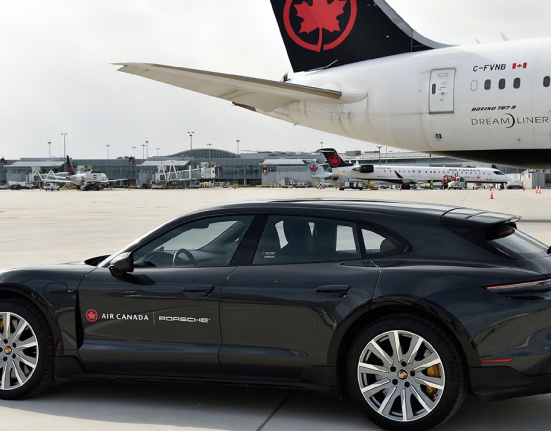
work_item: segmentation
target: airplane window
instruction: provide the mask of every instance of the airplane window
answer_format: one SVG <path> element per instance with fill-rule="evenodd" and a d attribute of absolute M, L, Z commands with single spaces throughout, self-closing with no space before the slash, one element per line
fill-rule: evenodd
<path fill-rule="evenodd" d="M 472 91 L 476 91 L 478 88 L 478 82 L 477 80 L 473 80 L 471 83 L 471 89 Z"/>
<path fill-rule="evenodd" d="M 486 90 L 490 90 L 491 88 L 491 80 L 489 79 L 487 79 L 484 84 L 484 89 Z"/>
<path fill-rule="evenodd" d="M 436 94 L 436 84 L 432 84 L 432 94 Z"/>
<path fill-rule="evenodd" d="M 551 77 L 549 76 L 545 76 L 543 80 L 543 86 L 545 87 L 549 87 L 551 83 Z"/>
<path fill-rule="evenodd" d="M 503 89 L 505 88 L 506 80 L 502 78 L 502 79 L 499 80 L 499 89 Z"/>
<path fill-rule="evenodd" d="M 496 170 L 492 171 L 494 172 L 494 174 L 499 175 L 503 175 L 505 174 L 500 171 Z"/>
<path fill-rule="evenodd" d="M 516 89 L 520 88 L 521 83 L 521 79 L 519 78 L 515 78 L 513 83 L 513 87 Z"/>

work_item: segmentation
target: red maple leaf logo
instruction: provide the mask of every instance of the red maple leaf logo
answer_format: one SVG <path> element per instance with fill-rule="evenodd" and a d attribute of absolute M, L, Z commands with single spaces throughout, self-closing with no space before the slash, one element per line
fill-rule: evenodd
<path fill-rule="evenodd" d="M 329 164 L 333 167 L 335 167 L 339 165 L 340 163 L 340 159 L 337 155 L 333 155 L 329 157 Z"/>
<path fill-rule="evenodd" d="M 328 0 L 312 0 L 311 7 L 306 1 L 295 6 L 297 12 L 297 16 L 303 19 L 301 26 L 300 33 L 309 33 L 319 28 L 319 40 L 317 46 L 317 52 L 321 52 L 323 37 L 323 29 L 332 32 L 337 31 L 341 31 L 339 22 L 337 17 L 344 13 L 344 6 L 348 0 L 335 0 L 331 3 L 328 3 Z"/>
<path fill-rule="evenodd" d="M 86 313 L 86 317 L 88 321 L 93 322 L 94 322 L 97 320 L 98 316 L 97 312 L 93 309 L 89 309 Z"/>
<path fill-rule="evenodd" d="M 312 165 L 310 168 L 310 171 L 314 173 L 317 172 L 318 168 L 316 165 Z"/>

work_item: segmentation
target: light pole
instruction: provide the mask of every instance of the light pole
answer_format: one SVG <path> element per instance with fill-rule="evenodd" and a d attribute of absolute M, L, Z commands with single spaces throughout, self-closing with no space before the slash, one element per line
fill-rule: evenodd
<path fill-rule="evenodd" d="M 136 150 L 136 146 L 134 146 L 132 147 L 133 151 L 133 156 L 135 160 L 136 154 L 135 155 Z"/>
<path fill-rule="evenodd" d="M 239 156 L 239 147 L 240 139 L 238 139 L 240 138 L 236 139 L 237 147 L 237 153 Z"/>
<path fill-rule="evenodd" d="M 141 144 L 142 148 L 142 158 L 145 159 L 145 149 L 146 145 L 145 144 Z"/>
<path fill-rule="evenodd" d="M 107 151 L 107 159 L 111 158 L 109 156 L 109 150 L 111 145 L 109 144 L 106 145 Z"/>
<path fill-rule="evenodd" d="M 381 150 L 382 146 L 377 146 L 379 153 L 379 166 L 381 163 Z"/>
<path fill-rule="evenodd" d="M 61 134 L 63 137 L 64 153 L 64 158 L 66 158 L 66 137 L 67 133 L 61 133 Z"/>
<path fill-rule="evenodd" d="M 48 140 L 49 150 L 49 159 L 51 159 L 51 143 L 53 142 L 49 141 Z"/>
<path fill-rule="evenodd" d="M 190 137 L 190 185 L 191 183 L 191 170 L 193 167 L 193 156 L 192 152 L 193 148 L 193 136 L 194 132 L 193 131 L 189 131 L 188 133 Z"/>
<path fill-rule="evenodd" d="M 188 132 L 190 139 L 190 151 L 194 150 L 193 149 L 193 136 L 194 132 L 193 131 L 189 131 L 191 132 Z"/>
<path fill-rule="evenodd" d="M 157 156 L 160 156 L 160 149 L 161 148 L 157 147 Z"/>
<path fill-rule="evenodd" d="M 211 155 L 211 151 L 210 153 L 211 147 L 211 145 L 213 144 L 209 143 L 206 145 L 210 148 L 209 149 L 208 157 L 210 161 Z"/>
<path fill-rule="evenodd" d="M 388 148 L 386 145 L 385 148 L 386 153 L 385 160 L 385 164 L 388 164 Z"/>
<path fill-rule="evenodd" d="M 146 140 L 145 142 L 146 152 L 146 156 L 148 159 L 148 142 L 150 141 Z"/>
<path fill-rule="evenodd" d="M 324 142 L 320 142 L 320 149 L 323 148 Z"/>

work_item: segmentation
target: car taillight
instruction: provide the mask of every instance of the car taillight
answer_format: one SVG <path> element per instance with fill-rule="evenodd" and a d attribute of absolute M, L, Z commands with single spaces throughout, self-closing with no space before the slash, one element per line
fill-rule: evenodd
<path fill-rule="evenodd" d="M 551 279 L 522 283 L 512 284 L 505 285 L 491 286 L 486 287 L 487 290 L 491 290 L 499 293 L 503 292 L 503 293 L 515 291 L 530 292 L 538 293 L 551 291 Z"/>

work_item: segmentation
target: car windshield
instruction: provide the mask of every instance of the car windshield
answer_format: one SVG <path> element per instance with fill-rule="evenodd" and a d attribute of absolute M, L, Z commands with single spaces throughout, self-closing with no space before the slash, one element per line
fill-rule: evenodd
<path fill-rule="evenodd" d="M 484 232 L 484 237 L 488 244 L 505 254 L 515 259 L 524 259 L 544 257 L 548 257 L 548 246 L 534 238 L 517 229 L 513 223 L 505 223 L 489 227 Z"/>

